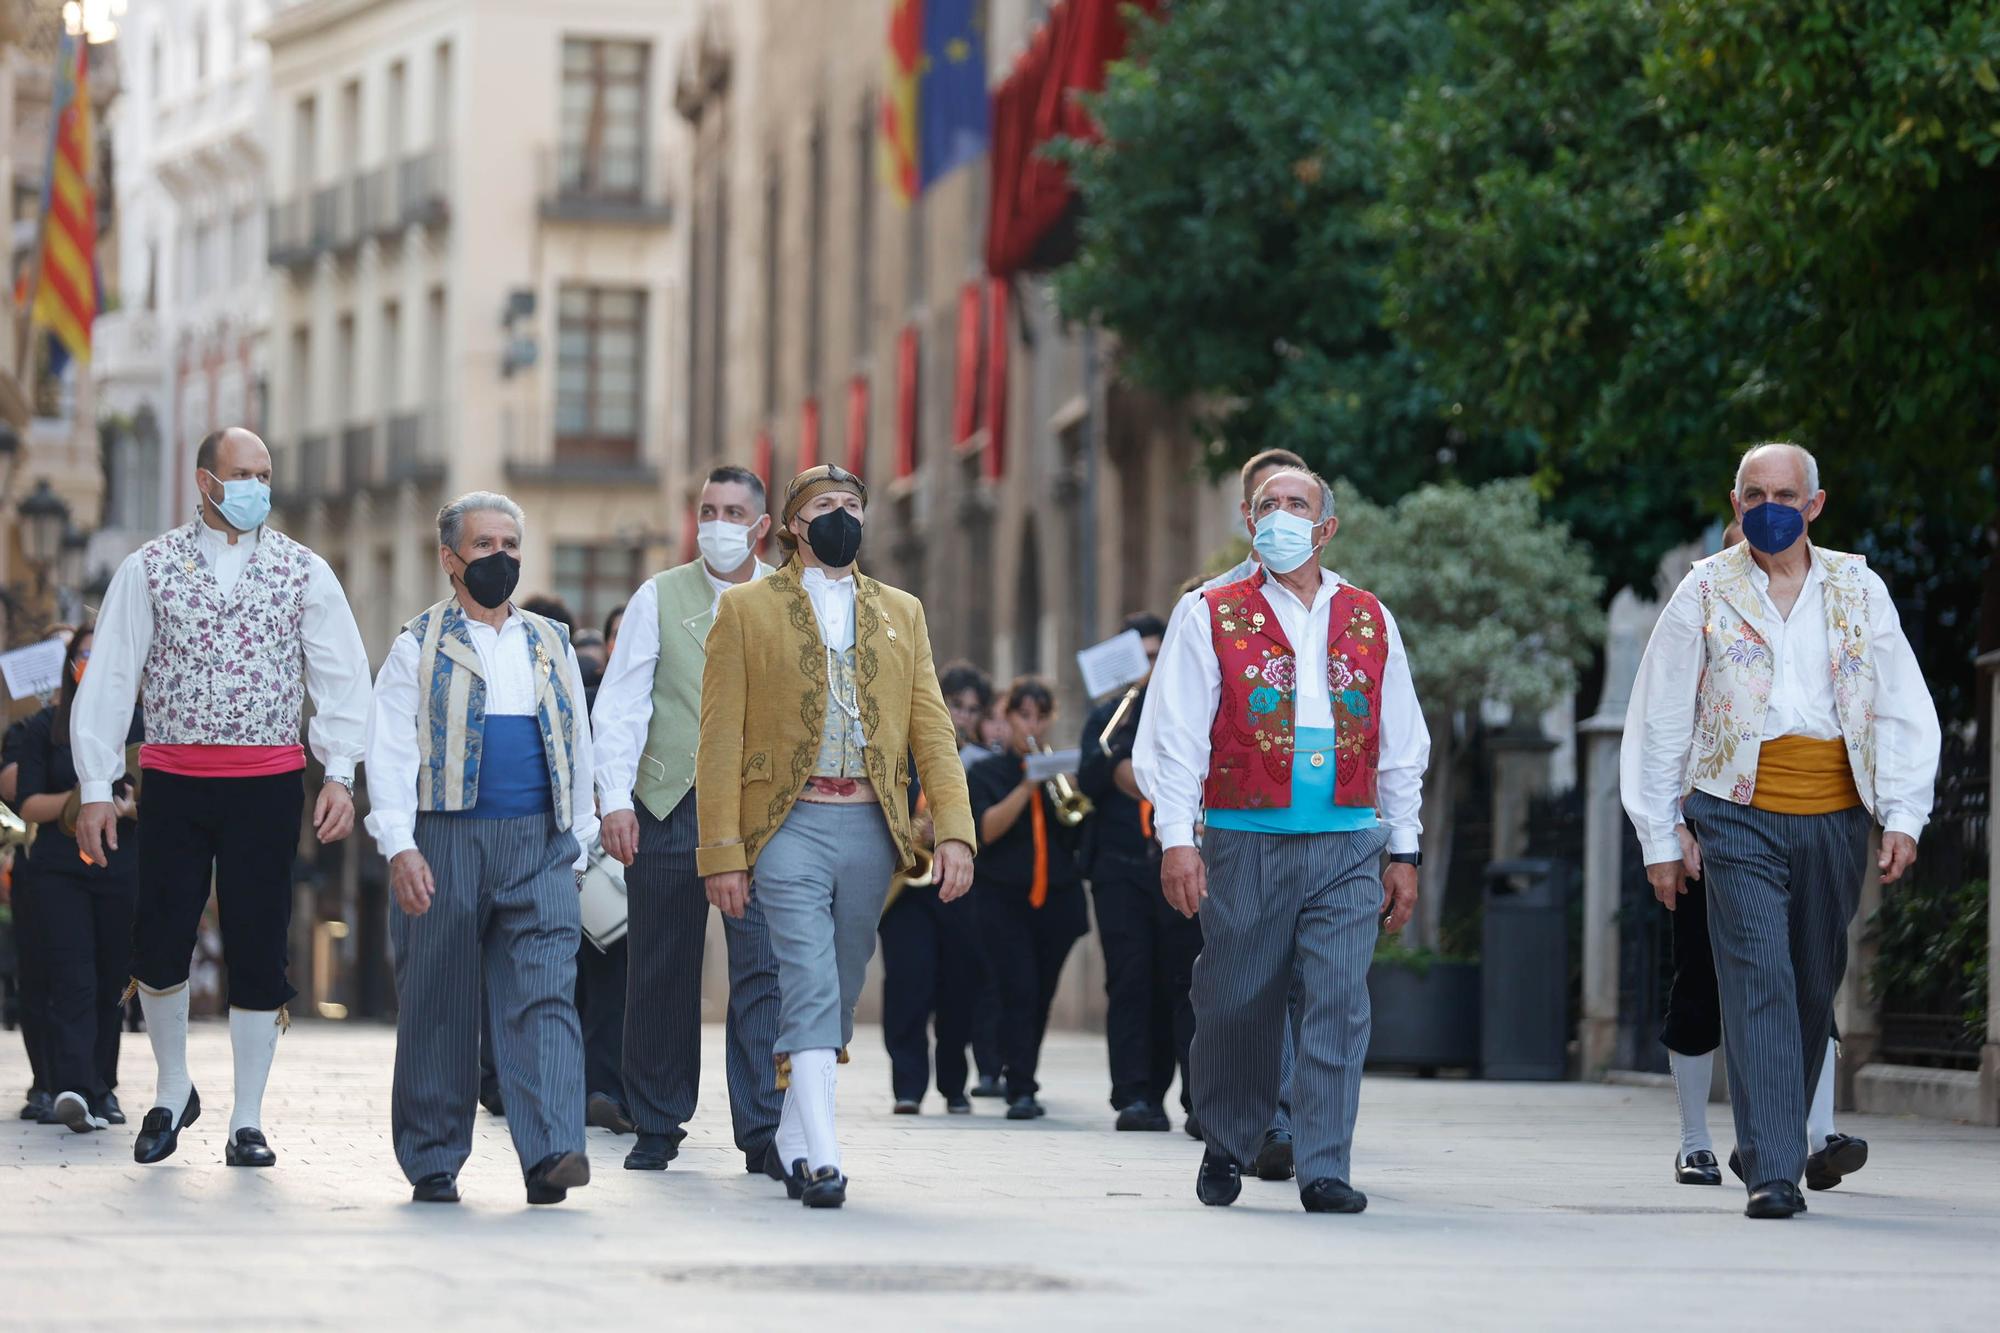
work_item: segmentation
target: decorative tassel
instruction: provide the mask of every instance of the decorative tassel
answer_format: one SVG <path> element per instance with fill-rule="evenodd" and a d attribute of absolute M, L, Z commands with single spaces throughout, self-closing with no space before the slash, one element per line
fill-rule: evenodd
<path fill-rule="evenodd" d="M 276 1022 L 281 1034 L 289 1030 L 291 1023 L 288 1006 L 281 1005 L 276 1015 Z"/>
<path fill-rule="evenodd" d="M 784 1091 L 790 1088 L 791 1060 L 788 1053 L 775 1055 L 776 1077 L 775 1086 L 777 1090 Z"/>
<path fill-rule="evenodd" d="M 118 1002 L 119 1008 L 128 1004 L 137 993 L 139 988 L 139 982 L 135 974 L 129 978 L 127 987 L 122 992 Z"/>

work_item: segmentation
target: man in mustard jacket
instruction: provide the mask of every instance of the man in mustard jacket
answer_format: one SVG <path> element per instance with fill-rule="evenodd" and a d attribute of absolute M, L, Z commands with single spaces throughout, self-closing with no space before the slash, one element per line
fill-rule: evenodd
<path fill-rule="evenodd" d="M 846 1199 L 835 1129 L 834 1090 L 891 875 L 917 864 L 909 798 L 911 758 L 928 800 L 937 840 L 934 867 L 941 901 L 957 900 L 970 888 L 975 832 L 953 725 L 940 693 L 922 607 L 916 598 L 859 574 L 855 568 L 866 511 L 866 490 L 858 476 L 825 464 L 797 475 L 787 489 L 778 536 L 789 560 L 774 575 L 725 592 L 707 641 L 697 765 L 698 863 L 710 900 L 730 917 L 742 917 L 754 888 L 778 962 L 781 1004 L 774 1058 L 788 1084 L 776 1140 L 792 1195 L 811 1207 L 838 1207 Z"/>

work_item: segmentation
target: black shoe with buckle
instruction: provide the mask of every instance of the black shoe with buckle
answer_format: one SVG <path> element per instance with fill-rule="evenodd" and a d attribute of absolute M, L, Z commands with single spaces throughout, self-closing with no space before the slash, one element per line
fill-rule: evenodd
<path fill-rule="evenodd" d="M 1826 1137 L 1824 1147 L 1808 1156 L 1805 1171 L 1805 1182 L 1808 1189 L 1824 1191 L 1836 1187 L 1844 1177 L 1860 1170 L 1868 1161 L 1869 1149 L 1866 1141 L 1856 1137 L 1837 1133 Z"/>
<path fill-rule="evenodd" d="M 1241 1191 L 1241 1171 L 1237 1163 L 1211 1149 L 1206 1151 L 1198 1173 L 1196 1194 L 1203 1204 L 1213 1207 L 1227 1206 L 1235 1202 Z"/>
<path fill-rule="evenodd" d="M 812 1177 L 804 1158 L 794 1159 L 784 1181 L 788 1197 L 794 1201 L 799 1201 Z"/>
<path fill-rule="evenodd" d="M 569 1190 L 587 1185 L 590 1179 L 588 1156 L 581 1152 L 557 1152 L 546 1157 L 529 1172 L 526 1178 L 526 1201 L 532 1205 L 549 1205 L 561 1203 Z"/>
<path fill-rule="evenodd" d="M 802 1187 L 801 1201 L 805 1207 L 816 1209 L 838 1209 L 845 1203 L 848 1180 L 836 1166 L 824 1166 L 813 1171 L 810 1177 Z"/>
<path fill-rule="evenodd" d="M 1678 1184 L 1702 1186 L 1720 1186 L 1722 1182 L 1720 1168 L 1712 1150 L 1701 1149 L 1682 1157 L 1677 1151 L 1675 1159 L 1675 1177 Z"/>
<path fill-rule="evenodd" d="M 133 1151 L 135 1163 L 155 1164 L 173 1155 L 176 1150 L 179 1133 L 199 1119 L 201 1107 L 197 1091 L 192 1086 L 178 1122 L 167 1108 L 157 1106 L 149 1109 L 135 1138 Z"/>
<path fill-rule="evenodd" d="M 225 1163 L 230 1166 L 251 1167 L 269 1167 L 275 1165 L 276 1157 L 259 1128 L 247 1127 L 237 1131 L 225 1145 Z"/>
<path fill-rule="evenodd" d="M 1807 1207 L 1797 1185 L 1789 1181 L 1769 1181 L 1750 1190 L 1745 1210 L 1746 1217 L 1757 1219 L 1775 1219 L 1788 1218 L 1807 1211 Z"/>
<path fill-rule="evenodd" d="M 414 1183 L 412 1194 L 413 1203 L 446 1203 L 455 1204 L 461 1201 L 453 1175 L 440 1172 L 428 1175 Z"/>

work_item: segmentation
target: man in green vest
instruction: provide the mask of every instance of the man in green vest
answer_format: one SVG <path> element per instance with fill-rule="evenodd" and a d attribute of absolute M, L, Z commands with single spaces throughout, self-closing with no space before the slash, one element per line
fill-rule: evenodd
<path fill-rule="evenodd" d="M 676 1154 L 697 1101 L 701 1057 L 700 986 L 709 902 L 695 863 L 697 820 L 693 788 L 707 635 L 722 591 L 771 572 L 754 554 L 770 529 L 765 487 L 754 472 L 727 465 L 710 473 L 699 497 L 697 559 L 659 574 L 640 587 L 626 607 L 614 653 L 593 706 L 597 784 L 605 850 L 628 868 L 628 974 L 622 1074 L 638 1138 L 623 1163 L 630 1170 L 663 1170 Z M 771 1148 L 783 1103 L 770 1054 L 778 1032 L 779 976 L 761 910 L 754 901 L 741 918 L 724 917 L 731 980 L 727 1027 L 727 1074 L 736 1146 L 745 1154 L 746 1169 L 785 1178 Z"/>

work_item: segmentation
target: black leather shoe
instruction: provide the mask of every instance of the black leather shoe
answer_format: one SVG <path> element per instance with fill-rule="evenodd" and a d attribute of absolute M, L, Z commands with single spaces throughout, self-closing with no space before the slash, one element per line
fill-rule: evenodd
<path fill-rule="evenodd" d="M 1254 1173 L 1260 1181 L 1273 1182 L 1291 1180 L 1295 1174 L 1294 1145 L 1292 1136 L 1288 1131 L 1273 1129 L 1267 1131 L 1263 1144 L 1253 1165 Z"/>
<path fill-rule="evenodd" d="M 412 1202 L 425 1203 L 460 1203 L 460 1197 L 453 1175 L 441 1172 L 428 1175 L 415 1183 L 412 1193 Z"/>
<path fill-rule="evenodd" d="M 1140 1132 L 1166 1132 L 1171 1130 L 1172 1124 L 1166 1113 L 1148 1102 L 1142 1100 L 1131 1103 L 1119 1110 L 1115 1124 L 1117 1131 Z"/>
<path fill-rule="evenodd" d="M 172 1156 L 177 1147 L 178 1134 L 199 1119 L 201 1107 L 197 1091 L 192 1086 L 178 1123 L 167 1108 L 155 1107 L 149 1109 L 135 1138 L 133 1151 L 135 1163 L 154 1164 Z"/>
<path fill-rule="evenodd" d="M 1000 1098 L 1004 1096 L 1004 1090 L 1000 1080 L 996 1077 L 981 1077 L 970 1091 L 970 1096 L 984 1098 Z"/>
<path fill-rule="evenodd" d="M 82 1134 L 94 1132 L 99 1126 L 92 1114 L 86 1098 L 77 1093 L 66 1091 L 57 1095 L 52 1106 L 52 1113 L 55 1120 L 75 1133 Z"/>
<path fill-rule="evenodd" d="M 1750 1191 L 1745 1210 L 1746 1217 L 1757 1219 L 1787 1218 L 1807 1211 L 1807 1206 L 1797 1186 L 1789 1181 L 1771 1181 L 1757 1186 Z"/>
<path fill-rule="evenodd" d="M 845 1203 L 848 1180 L 835 1166 L 825 1166 L 814 1171 L 802 1187 L 801 1201 L 805 1207 L 817 1209 L 839 1208 Z"/>
<path fill-rule="evenodd" d="M 663 1171 L 678 1154 L 678 1144 L 673 1136 L 665 1134 L 651 1134 L 642 1132 L 637 1135 L 634 1146 L 629 1150 L 624 1160 L 624 1169 L 631 1170 Z"/>
<path fill-rule="evenodd" d="M 1722 1182 L 1720 1169 L 1712 1151 L 1704 1149 L 1689 1154 L 1683 1159 L 1677 1150 L 1675 1157 L 1675 1177 L 1678 1184 L 1702 1186 L 1720 1186 Z"/>
<path fill-rule="evenodd" d="M 491 1082 L 482 1081 L 479 1097 L 480 1104 L 491 1114 L 497 1117 L 505 1117 L 504 1104 L 497 1081 Z"/>
<path fill-rule="evenodd" d="M 1184 1131 L 1190 1139 L 1201 1141 L 1204 1137 L 1198 1119 L 1191 1111 L 1186 1117 L 1183 1126 Z"/>
<path fill-rule="evenodd" d="M 635 1133 L 636 1126 L 624 1108 L 614 1099 L 604 1093 L 591 1093 L 587 1101 L 586 1112 L 586 1122 L 588 1126 L 600 1128 L 619 1135 Z"/>
<path fill-rule="evenodd" d="M 247 1127 L 237 1131 L 225 1145 L 225 1163 L 230 1166 L 253 1167 L 269 1167 L 275 1165 L 276 1155 L 269 1147 L 262 1131 L 256 1128 Z"/>
<path fill-rule="evenodd" d="M 39 1122 L 51 1109 L 53 1097 L 49 1092 L 38 1088 L 31 1088 L 18 1118 L 22 1120 Z"/>
<path fill-rule="evenodd" d="M 532 1205 L 550 1205 L 562 1202 L 569 1190 L 587 1185 L 590 1179 L 588 1156 L 581 1152 L 559 1152 L 550 1155 L 535 1166 L 526 1177 L 526 1201 Z"/>
<path fill-rule="evenodd" d="M 794 1201 L 800 1200 L 811 1177 L 804 1158 L 795 1159 L 784 1180 L 789 1198 Z"/>
<path fill-rule="evenodd" d="M 1198 1172 L 1196 1192 L 1198 1198 L 1203 1204 L 1214 1207 L 1228 1206 L 1237 1199 L 1241 1191 L 1241 1170 L 1235 1162 L 1209 1149 L 1205 1153 Z"/>
<path fill-rule="evenodd" d="M 787 1176 L 779 1153 L 774 1142 L 767 1144 L 760 1157 L 758 1165 L 754 1169 L 758 1172 L 781 1184 L 786 1182 Z"/>
<path fill-rule="evenodd" d="M 1367 1203 L 1366 1196 L 1343 1181 L 1323 1177 L 1307 1185 L 1301 1191 L 1302 1205 L 1307 1212 L 1318 1213 L 1357 1214 L 1365 1210 Z"/>
<path fill-rule="evenodd" d="M 1031 1120 L 1046 1114 L 1045 1110 L 1032 1095 L 1011 1100 L 1006 1113 L 1007 1120 Z"/>
<path fill-rule="evenodd" d="M 945 1103 L 947 1113 L 951 1115 L 971 1115 L 974 1106 L 965 1094 L 960 1094 L 952 1097 L 947 1097 Z"/>
<path fill-rule="evenodd" d="M 1826 1137 L 1824 1147 L 1808 1156 L 1805 1171 L 1805 1182 L 1808 1189 L 1826 1190 L 1836 1187 L 1843 1177 L 1859 1170 L 1867 1164 L 1869 1150 L 1866 1140 L 1843 1134 L 1835 1134 Z"/>
<path fill-rule="evenodd" d="M 93 1107 L 93 1114 L 110 1125 L 121 1125 L 127 1123 L 127 1119 L 114 1093 L 106 1093 Z"/>
<path fill-rule="evenodd" d="M 1740 1181 L 1744 1179 L 1739 1149 L 1733 1148 L 1727 1162 L 1731 1173 Z"/>
<path fill-rule="evenodd" d="M 897 1099 L 893 1106 L 893 1114 L 901 1116 L 915 1116 L 921 1113 L 921 1102 L 913 1099 Z"/>

